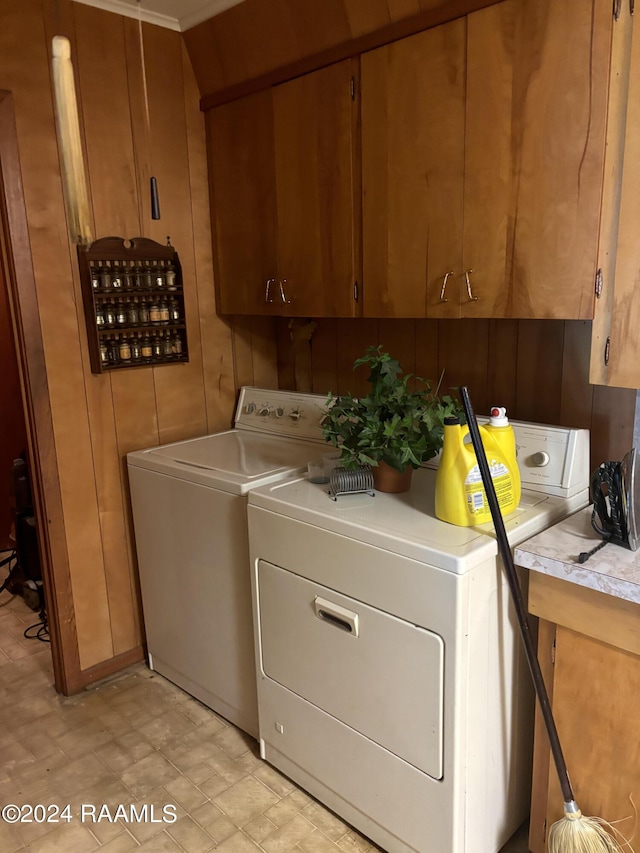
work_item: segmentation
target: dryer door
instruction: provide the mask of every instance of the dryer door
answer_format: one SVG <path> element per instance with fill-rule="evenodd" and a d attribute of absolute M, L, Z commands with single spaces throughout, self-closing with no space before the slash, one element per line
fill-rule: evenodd
<path fill-rule="evenodd" d="M 443 671 L 444 643 L 440 636 L 282 569 L 260 560 L 258 570 L 258 590 L 261 639 L 261 663 L 265 675 L 436 779 L 443 775 Z"/>

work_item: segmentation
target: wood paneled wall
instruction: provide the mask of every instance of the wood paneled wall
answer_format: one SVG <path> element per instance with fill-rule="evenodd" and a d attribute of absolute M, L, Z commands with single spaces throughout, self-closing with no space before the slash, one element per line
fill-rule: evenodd
<path fill-rule="evenodd" d="M 478 412 L 495 403 L 504 403 L 514 418 L 590 428 L 593 466 L 606 459 L 619 459 L 631 447 L 636 397 L 635 391 L 588 385 L 591 322 L 537 321 L 318 320 L 313 331 L 306 321 L 269 321 L 244 318 L 235 345 L 236 382 L 260 384 L 256 377 L 271 379 L 274 335 L 279 387 L 322 393 L 364 390 L 364 375 L 352 373 L 353 362 L 369 345 L 380 343 L 401 361 L 406 370 L 436 379 L 444 368 L 446 385 L 468 384 Z M 387 27 L 406 26 L 411 16 L 466 12 L 459 0 L 305 0 L 247 0 L 186 32 L 185 39 L 203 97 L 262 78 L 286 70 L 351 41 L 372 38 Z"/>
<path fill-rule="evenodd" d="M 463 15 L 469 10 L 491 4 L 498 0 L 303 0 L 245 0 L 237 5 L 187 31 L 184 36 L 202 96 L 211 95 L 282 68 L 288 67 L 319 54 L 326 54 L 361 39 L 366 40 L 377 31 L 404 25 L 411 17 L 423 15 L 436 23 Z M 346 57 L 337 55 L 331 61 Z"/>
<path fill-rule="evenodd" d="M 590 429 L 592 469 L 607 459 L 618 460 L 632 447 L 636 394 L 634 390 L 592 386 L 588 382 L 591 323 L 586 321 L 341 319 L 317 321 L 311 339 L 307 342 L 306 335 L 296 335 L 296 328 L 305 321 L 277 321 L 279 387 L 318 393 L 367 393 L 366 369 L 353 370 L 353 362 L 370 346 L 379 344 L 402 364 L 404 371 L 437 381 L 444 369 L 442 391 L 464 384 L 468 385 L 476 413 L 487 412 L 491 405 L 506 405 L 510 418 Z"/>
<path fill-rule="evenodd" d="M 47 416 L 46 442 L 33 442 L 42 468 L 48 538 L 56 542 L 55 595 L 66 623 L 74 620 L 73 647 L 64 649 L 67 688 L 73 690 L 140 655 L 142 635 L 125 461 L 127 451 L 229 427 L 238 385 L 249 384 L 317 391 L 359 389 L 361 381 L 351 370 L 353 360 L 371 344 L 381 342 L 410 370 L 432 377 L 446 366 L 445 384 L 468 383 L 478 410 L 496 400 L 505 403 L 514 417 L 591 426 L 595 458 L 618 458 L 627 447 L 636 393 L 590 387 L 587 382 L 588 328 L 587 323 L 365 320 L 318 321 L 313 336 L 303 321 L 290 331 L 286 322 L 266 318 L 220 319 L 215 311 L 204 124 L 198 105 L 201 92 L 212 91 L 439 4 L 431 0 L 249 0 L 186 35 L 209 54 L 207 79 L 196 79 L 180 34 L 144 25 L 150 132 L 146 130 L 137 22 L 68 0 L 0 0 L 0 88 L 11 93 L 26 217 L 23 242 L 30 252 L 28 289 L 16 303 L 16 324 L 23 329 L 22 352 L 42 354 L 46 371 L 31 388 L 35 432 Z M 50 38 L 57 33 L 71 38 L 96 238 L 109 235 L 149 237 L 162 242 L 169 234 L 183 265 L 191 363 L 94 375 L 90 371 L 75 251 L 67 235 L 50 80 Z M 149 219 L 148 175 L 158 178 L 162 220 Z M 29 302 L 28 323 L 18 313 Z M 255 26 L 243 30 L 248 15 Z"/>
<path fill-rule="evenodd" d="M 68 553 L 68 575 L 77 629 L 77 649 L 65 649 L 71 690 L 103 672 L 111 658 L 125 662 L 141 654 L 142 635 L 125 461 L 127 451 L 229 427 L 234 404 L 233 329 L 215 313 L 204 125 L 196 82 L 180 34 L 145 24 L 144 36 L 151 133 L 146 131 L 137 21 L 66 0 L 0 0 L 0 88 L 12 93 L 50 407 L 63 518 L 50 523 L 49 536 L 63 536 Z M 169 234 L 182 262 L 191 363 L 94 375 L 90 371 L 75 251 L 67 235 L 50 80 L 50 39 L 56 33 L 71 38 L 93 215 L 94 236 L 146 236 L 163 243 Z M 162 220 L 150 220 L 148 180 L 151 173 L 158 178 Z M 27 348 L 40 346 L 34 335 L 24 341 Z"/>

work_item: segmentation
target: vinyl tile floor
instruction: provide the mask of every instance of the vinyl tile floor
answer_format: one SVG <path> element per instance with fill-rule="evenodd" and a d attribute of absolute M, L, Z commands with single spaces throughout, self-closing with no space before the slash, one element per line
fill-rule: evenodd
<path fill-rule="evenodd" d="M 258 757 L 256 742 L 141 663 L 75 697 L 63 697 L 54 692 L 49 644 L 22 635 L 39 617 L 19 598 L 5 593 L 0 594 L 0 806 L 15 805 L 30 822 L 10 823 L 11 809 L 0 822 L 0 850 L 4 853 L 81 853 L 98 850 L 102 853 L 167 853 L 171 851 L 237 853 L 363 853 L 379 849 Z M 506 846 L 501 853 L 527 853 L 525 827 Z M 59 813 L 68 803 L 69 811 Z"/>

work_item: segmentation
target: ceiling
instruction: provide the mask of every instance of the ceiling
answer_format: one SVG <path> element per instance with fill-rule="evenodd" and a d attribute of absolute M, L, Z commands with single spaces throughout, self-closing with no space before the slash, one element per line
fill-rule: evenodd
<path fill-rule="evenodd" d="M 135 0 L 73 0 L 88 5 L 137 19 L 139 15 L 145 21 L 174 30 L 183 31 L 188 29 L 243 1 L 244 0 L 140 0 L 140 4 Z"/>

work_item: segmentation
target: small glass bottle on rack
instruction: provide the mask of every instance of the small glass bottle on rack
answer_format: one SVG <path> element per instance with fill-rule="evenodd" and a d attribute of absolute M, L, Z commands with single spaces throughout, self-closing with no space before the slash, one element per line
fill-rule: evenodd
<path fill-rule="evenodd" d="M 152 340 L 153 359 L 161 359 L 163 356 L 163 344 L 162 337 L 163 333 L 159 331 L 155 331 Z"/>
<path fill-rule="evenodd" d="M 146 261 L 143 270 L 143 285 L 144 289 L 149 290 L 153 289 L 154 283 L 154 262 L 150 261 Z"/>
<path fill-rule="evenodd" d="M 122 363 L 130 363 L 132 356 L 130 343 L 129 339 L 125 334 L 120 338 L 119 345 L 119 358 Z"/>
<path fill-rule="evenodd" d="M 100 362 L 103 367 L 109 364 L 109 352 L 108 348 L 107 343 L 104 338 L 101 338 L 99 344 L 99 350 Z"/>
<path fill-rule="evenodd" d="M 182 339 L 180 333 L 177 329 L 171 338 L 172 352 L 174 356 L 181 356 L 183 352 Z"/>
<path fill-rule="evenodd" d="M 138 324 L 139 320 L 139 315 L 138 304 L 131 296 L 126 304 L 126 308 L 127 326 L 134 326 Z"/>
<path fill-rule="evenodd" d="M 164 290 L 166 286 L 165 273 L 164 266 L 164 262 L 160 260 L 161 261 L 157 261 L 153 269 L 154 279 L 154 288 Z"/>
<path fill-rule="evenodd" d="M 123 286 L 126 291 L 130 291 L 135 288 L 134 261 L 126 263 L 123 267 L 123 271 L 122 275 L 123 279 Z"/>
<path fill-rule="evenodd" d="M 149 323 L 156 325 L 160 324 L 161 320 L 160 309 L 158 301 L 154 298 L 151 298 L 149 305 Z"/>
<path fill-rule="evenodd" d="M 164 297 L 161 297 L 158 304 L 159 318 L 159 323 L 166 326 L 169 322 L 170 316 L 169 309 L 167 301 Z"/>
<path fill-rule="evenodd" d="M 142 358 L 142 352 L 141 339 L 137 333 L 131 337 L 130 345 L 131 343 L 131 362 L 140 362 Z"/>
<path fill-rule="evenodd" d="M 115 365 L 119 363 L 120 359 L 119 352 L 119 344 L 116 336 L 110 336 L 107 343 L 108 351 L 108 357 L 110 365 Z"/>
<path fill-rule="evenodd" d="M 144 270 L 142 266 L 139 262 L 132 262 L 133 272 L 133 280 L 135 289 L 140 290 L 144 290 Z"/>
<path fill-rule="evenodd" d="M 90 276 L 92 291 L 95 292 L 101 290 L 101 279 L 99 269 L 92 264 L 90 267 Z"/>
<path fill-rule="evenodd" d="M 169 323 L 174 324 L 180 322 L 181 318 L 180 310 L 180 306 L 175 296 L 170 296 L 168 302 L 169 319 Z"/>
<path fill-rule="evenodd" d="M 153 348 L 150 336 L 149 336 L 148 332 L 145 332 L 142 338 L 141 343 L 141 356 L 144 361 L 151 361 L 153 357 Z"/>
<path fill-rule="evenodd" d="M 165 276 L 166 286 L 167 290 L 173 291 L 177 289 L 176 278 L 176 270 L 174 265 L 170 259 L 165 266 Z"/>
<path fill-rule="evenodd" d="M 125 307 L 124 301 L 120 298 L 116 301 L 115 314 L 116 326 L 123 327 L 127 325 L 127 313 Z"/>
<path fill-rule="evenodd" d="M 101 329 L 105 328 L 105 317 L 103 304 L 101 302 L 97 302 L 95 308 L 95 321 L 97 329 Z"/>
<path fill-rule="evenodd" d="M 171 359 L 173 355 L 172 342 L 171 337 L 168 331 L 165 333 L 160 333 L 165 335 L 162 339 L 163 347 L 163 357 L 167 359 Z"/>
<path fill-rule="evenodd" d="M 138 322 L 142 325 L 147 325 L 150 321 L 149 311 L 149 307 L 147 301 L 143 298 L 141 298 L 138 308 Z"/>
<path fill-rule="evenodd" d="M 115 326 L 116 322 L 116 318 L 115 305 L 112 299 L 104 303 L 104 324 L 106 328 L 111 328 Z"/>
<path fill-rule="evenodd" d="M 121 292 L 123 289 L 123 284 L 122 271 L 119 262 L 114 260 L 112 263 L 111 271 L 111 275 L 112 289 L 117 292 Z"/>
<path fill-rule="evenodd" d="M 104 262 L 99 268 L 99 273 L 101 290 L 109 293 L 112 289 L 112 284 L 111 271 L 109 266 Z"/>

